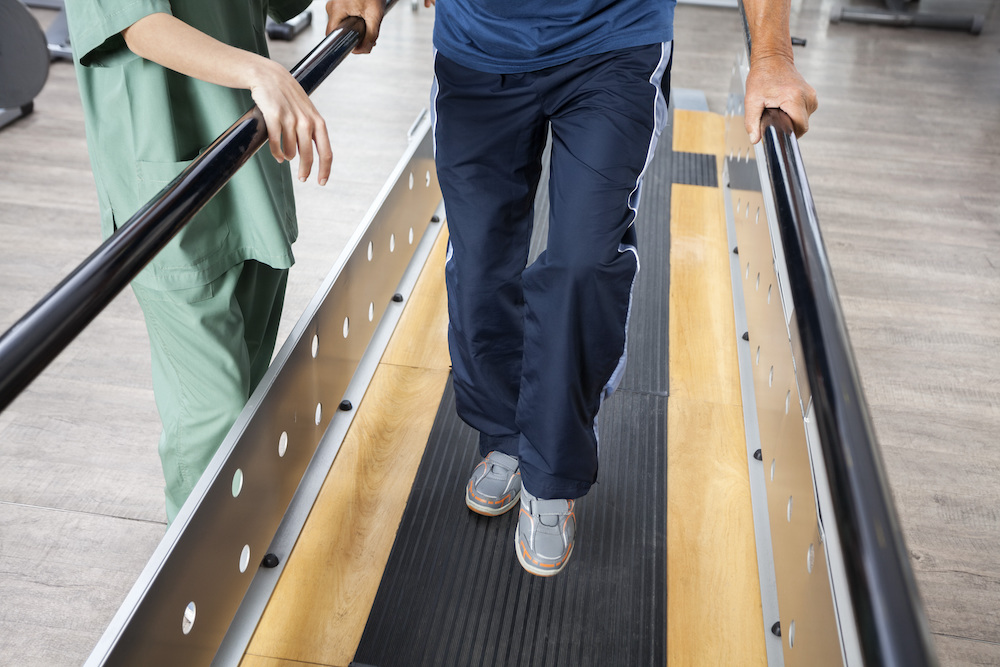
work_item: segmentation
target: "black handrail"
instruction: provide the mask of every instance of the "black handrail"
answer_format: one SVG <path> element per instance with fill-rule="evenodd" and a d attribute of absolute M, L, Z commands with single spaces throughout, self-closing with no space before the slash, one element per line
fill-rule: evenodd
<path fill-rule="evenodd" d="M 863 661 L 867 665 L 918 667 L 938 664 L 897 518 L 850 344 L 791 119 L 779 109 L 766 109 L 762 121 L 762 140 L 803 356 L 803 366 L 808 379 L 835 516 Z"/>
<path fill-rule="evenodd" d="M 0 338 L 0 413 L 4 410 L 19 394 L 112 300 L 267 141 L 267 134 L 261 111 L 255 106 L 220 136 L 191 164 L 134 215 Z M 364 38 L 366 25 L 360 17 L 350 17 L 328 35 L 290 71 L 308 95 L 312 93 Z M 387 0 L 386 11 L 397 1 Z"/>

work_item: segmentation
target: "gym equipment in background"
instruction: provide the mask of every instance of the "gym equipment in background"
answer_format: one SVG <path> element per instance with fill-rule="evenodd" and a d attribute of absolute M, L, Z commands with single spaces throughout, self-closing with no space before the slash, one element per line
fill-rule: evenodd
<path fill-rule="evenodd" d="M 60 59 L 72 61 L 72 55 L 64 0 L 24 0 L 25 4 L 30 7 L 54 10 L 58 12 L 55 18 L 45 32 L 49 55 L 52 60 Z"/>
<path fill-rule="evenodd" d="M 945 6 L 943 12 L 933 11 L 943 3 L 922 3 L 918 0 L 884 0 L 885 10 L 867 6 L 861 7 L 839 6 L 832 8 L 830 20 L 834 23 L 844 22 L 865 23 L 897 27 L 916 27 L 967 31 L 975 35 L 980 34 L 985 21 L 984 14 L 960 14 Z M 922 12 L 921 4 L 925 5 Z"/>
<path fill-rule="evenodd" d="M 293 18 L 281 23 L 276 22 L 270 18 L 267 20 L 266 29 L 268 37 L 276 40 L 289 41 L 293 39 L 310 25 L 312 20 L 312 12 L 308 9 Z"/>
<path fill-rule="evenodd" d="M 25 6 L 17 0 L 0 0 L 0 128 L 30 113 L 33 109 L 33 100 L 45 84 L 49 66 L 49 57 L 45 38 L 38 23 Z"/>

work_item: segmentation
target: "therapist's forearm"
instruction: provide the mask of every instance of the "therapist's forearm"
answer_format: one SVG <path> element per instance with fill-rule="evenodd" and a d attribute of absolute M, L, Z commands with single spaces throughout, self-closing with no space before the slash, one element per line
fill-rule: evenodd
<path fill-rule="evenodd" d="M 298 178 L 304 182 L 311 171 L 315 155 L 319 161 L 318 179 L 321 185 L 327 183 L 333 157 L 325 122 L 301 86 L 283 66 L 260 55 L 225 44 L 166 13 L 155 13 L 141 19 L 122 32 L 127 47 L 141 57 L 193 78 L 227 87 L 248 89 L 264 118 L 271 153 L 279 162 L 300 156 Z"/>
<path fill-rule="evenodd" d="M 122 34 L 129 49 L 141 57 L 183 74 L 208 82 L 228 87 L 251 89 L 267 71 L 280 66 L 264 57 L 248 51 L 227 45 L 194 28 L 173 16 L 165 13 L 154 13 L 141 19 L 125 30 Z"/>

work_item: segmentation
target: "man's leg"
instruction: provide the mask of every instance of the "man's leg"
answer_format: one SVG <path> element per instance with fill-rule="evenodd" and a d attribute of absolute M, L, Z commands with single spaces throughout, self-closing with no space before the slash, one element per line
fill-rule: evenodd
<path fill-rule="evenodd" d="M 516 457 L 519 437 L 514 418 L 521 376 L 523 301 L 521 276 L 527 261 L 532 224 L 534 197 L 540 174 L 546 127 L 534 90 L 524 84 L 524 76 L 484 74 L 458 65 L 437 54 L 435 65 L 435 81 L 432 101 L 437 169 L 445 202 L 450 236 L 446 273 L 449 307 L 449 336 L 458 414 L 480 432 L 480 449 L 483 457 L 495 450 Z"/>
<path fill-rule="evenodd" d="M 151 346 L 154 395 L 163 425 L 159 448 L 164 473 L 167 517 L 172 521 L 245 405 L 253 386 L 258 382 L 270 358 L 283 298 L 286 270 L 275 270 L 250 261 L 231 269 L 210 284 L 192 289 L 164 291 L 132 286 L 144 313 Z"/>
<path fill-rule="evenodd" d="M 553 140 L 550 183 L 550 228 L 547 249 L 524 273 L 525 319 L 523 370 L 517 411 L 520 469 L 522 480 L 521 506 L 514 538 L 516 554 L 525 571 L 549 577 L 563 570 L 572 555 L 576 534 L 575 500 L 588 492 L 598 473 L 597 415 L 601 402 L 614 391 L 624 371 L 632 288 L 638 269 L 634 225 L 642 178 L 666 118 L 667 80 L 664 75 L 669 69 L 669 45 L 657 45 L 580 59 L 539 75 L 538 85 L 545 90 L 546 112 L 551 120 Z"/>
<path fill-rule="evenodd" d="M 526 306 L 523 369 L 516 420 L 521 434 L 519 453 L 523 486 L 540 499 L 574 499 L 586 494 L 598 474 L 596 417 L 602 401 L 615 389 L 624 370 L 631 291 L 638 268 L 634 224 L 642 178 L 666 118 L 670 47 L 669 43 L 610 53 L 571 62 L 546 78 L 546 112 L 551 119 L 553 140 L 550 185 L 550 228 L 547 250 L 523 275 Z"/>

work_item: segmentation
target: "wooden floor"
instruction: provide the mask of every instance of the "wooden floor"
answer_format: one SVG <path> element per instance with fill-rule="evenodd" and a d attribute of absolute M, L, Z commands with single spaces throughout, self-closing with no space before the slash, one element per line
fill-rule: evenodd
<path fill-rule="evenodd" d="M 889 477 L 943 665 L 1000 664 L 1000 449 L 995 446 L 1000 423 L 1000 178 L 1000 12 L 992 1 L 983 35 L 828 24 L 831 1 L 802 0 L 793 18 L 793 34 L 809 39 L 807 48 L 796 50 L 797 63 L 819 92 L 821 103 L 802 150 Z M 148 348 L 139 311 L 130 292 L 119 298 L 0 419 L 0 665 L 74 665 L 83 662 L 163 532 L 162 484 L 155 449 L 158 427 L 149 384 Z M 405 131 L 428 98 L 433 11 L 411 12 L 400 5 L 388 20 L 373 57 L 353 57 L 321 89 L 316 100 L 331 124 L 337 157 L 335 176 L 324 190 L 312 184 L 296 188 L 302 229 L 283 328 L 287 332 L 395 164 L 406 143 Z M 56 62 L 32 116 L 0 131 L 0 327 L 7 328 L 98 243 L 96 206 L 72 67 Z M 741 40 L 738 17 L 730 10 L 679 6 L 673 84 L 706 91 L 712 111 L 723 111 L 731 66 Z M 275 58 L 290 66 L 319 38 L 316 32 L 274 47 Z M 52 13 L 35 10 L 43 24 Z"/>
<path fill-rule="evenodd" d="M 671 198 L 669 338 L 670 362 L 670 397 L 668 402 L 667 625 L 668 664 L 677 667 L 709 665 L 767 666 L 755 542 L 739 371 L 733 336 L 735 328 L 723 194 L 721 187 L 673 184 Z M 724 149 L 724 119 L 718 113 L 674 110 L 673 151 L 715 155 L 721 172 Z"/>

